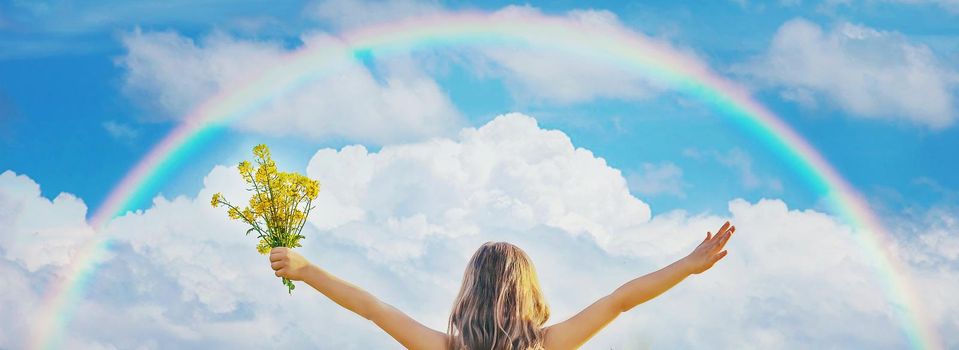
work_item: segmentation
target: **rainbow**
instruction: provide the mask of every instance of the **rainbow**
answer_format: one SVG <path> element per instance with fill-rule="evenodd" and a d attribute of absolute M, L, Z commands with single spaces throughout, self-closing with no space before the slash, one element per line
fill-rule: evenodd
<path fill-rule="evenodd" d="M 750 134 L 759 138 L 801 175 L 813 189 L 827 198 L 839 215 L 855 228 L 855 239 L 872 263 L 909 346 L 915 349 L 940 349 L 942 345 L 923 312 L 909 281 L 909 275 L 887 249 L 891 238 L 863 198 L 809 142 L 757 101 L 744 89 L 718 75 L 699 62 L 665 45 L 622 28 L 593 26 L 567 18 L 545 16 L 530 10 L 513 9 L 494 13 L 472 12 L 444 13 L 365 27 L 339 34 L 343 47 L 312 46 L 308 43 L 284 57 L 282 63 L 251 75 L 248 80 L 236 82 L 195 109 L 127 173 L 92 216 L 89 224 L 99 231 L 114 217 L 125 214 L 134 205 L 154 195 L 165 174 L 203 145 L 224 126 L 257 111 L 277 97 L 336 73 L 356 55 L 372 52 L 379 54 L 445 46 L 481 46 L 508 47 L 515 45 L 575 54 L 617 65 L 709 103 Z M 112 241 L 110 237 L 100 237 L 82 248 L 47 292 L 43 311 L 32 329 L 30 349 L 52 349 L 60 346 L 65 328 L 97 267 Z"/>

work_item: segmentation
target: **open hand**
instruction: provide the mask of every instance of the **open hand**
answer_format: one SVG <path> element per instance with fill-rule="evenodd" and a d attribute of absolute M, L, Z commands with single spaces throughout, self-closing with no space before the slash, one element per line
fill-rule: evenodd
<path fill-rule="evenodd" d="M 301 255 L 289 248 L 281 247 L 271 248 L 270 255 L 271 266 L 277 277 L 282 277 L 291 280 L 302 281 L 308 266 L 310 266 L 310 262 Z"/>
<path fill-rule="evenodd" d="M 719 230 L 715 235 L 709 232 L 704 240 L 696 249 L 683 259 L 692 274 L 699 274 L 709 269 L 718 261 L 728 254 L 723 248 L 735 230 L 735 226 L 731 226 L 730 222 L 727 221 Z"/>

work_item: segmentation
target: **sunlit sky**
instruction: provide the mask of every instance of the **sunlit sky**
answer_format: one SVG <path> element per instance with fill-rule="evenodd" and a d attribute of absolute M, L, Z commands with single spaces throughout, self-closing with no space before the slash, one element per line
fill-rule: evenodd
<path fill-rule="evenodd" d="M 959 294 L 959 126 L 959 3 L 952 1 L 714 1 L 488 2 L 394 0 L 258 1 L 0 1 L 0 174 L 0 277 L 13 292 L 0 298 L 0 323 L 19 325 L 0 329 L 0 348 L 26 348 L 25 335 L 43 323 L 22 314 L 38 304 L 82 246 L 107 234 L 118 239 L 60 336 L 63 348 L 149 348 L 262 347 L 269 338 L 295 348 L 394 348 L 389 338 L 304 288 L 278 302 L 282 290 L 266 269 L 239 227 L 208 206 L 209 194 L 240 189 L 231 166 L 249 157 L 253 144 L 268 143 L 282 167 L 319 178 L 332 200 L 310 228 L 305 255 L 441 329 L 466 258 L 478 243 L 495 238 L 519 242 L 536 260 L 558 321 L 619 284 L 679 257 L 710 227 L 728 218 L 743 220 L 741 242 L 731 243 L 728 266 L 623 317 L 585 348 L 807 348 L 821 346 L 900 349 L 908 343 L 876 276 L 874 263 L 858 252 L 851 230 L 781 155 L 718 110 L 692 96 L 607 67 L 608 62 L 571 60 L 559 51 L 436 48 L 356 56 L 335 78 L 313 81 L 270 102 L 274 106 L 227 127 L 165 174 L 155 192 L 103 228 L 90 228 L 86 220 L 128 171 L 192 110 L 260 66 L 276 65 L 279 56 L 315 45 L 336 45 L 342 33 L 405 18 L 473 11 L 489 16 L 506 11 L 616 28 L 664 44 L 739 85 L 804 137 L 866 198 L 894 237 L 889 242 L 927 306 L 921 316 L 949 347 L 959 347 L 959 302 L 945 296 Z M 482 184 L 446 179 L 441 170 L 452 167 L 469 179 L 490 158 L 502 164 Z M 569 149 L 548 142 L 546 129 L 568 136 Z M 489 158 L 469 158 L 475 144 L 492 145 Z M 713 288 L 729 299 L 717 306 L 702 294 Z M 89 321 L 116 326 L 115 333 L 90 328 Z M 447 208 L 462 206 L 465 218 L 451 220 Z M 460 161 L 450 166 L 441 155 L 462 151 Z M 589 264 L 563 261 L 570 253 L 588 257 Z M 558 165 L 535 163 L 541 153 L 551 155 Z M 717 323 L 730 333 L 709 342 Z M 577 181 L 604 183 L 579 193 Z M 538 208 L 546 201 L 560 201 L 562 209 Z M 230 335 L 256 328 L 263 337 Z M 129 311 L 136 327 L 113 314 Z M 434 183 L 450 193 L 422 192 Z"/>

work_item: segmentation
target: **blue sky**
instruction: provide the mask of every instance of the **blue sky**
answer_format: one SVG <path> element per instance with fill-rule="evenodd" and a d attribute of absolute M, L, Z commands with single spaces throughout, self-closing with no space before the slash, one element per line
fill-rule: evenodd
<path fill-rule="evenodd" d="M 589 7 L 574 1 L 525 2 L 419 1 L 412 0 L 246 1 L 87 2 L 17 0 L 0 2 L 0 172 L 9 170 L 28 179 L 0 183 L 6 186 L 39 186 L 41 203 L 68 192 L 91 214 L 122 176 L 179 122 L 181 117 L 252 63 L 267 62 L 278 52 L 292 52 L 363 25 L 432 12 L 478 11 L 491 14 L 518 4 L 545 16 L 576 20 L 583 14 L 665 43 L 744 87 L 812 144 L 856 188 L 887 221 L 913 269 L 928 288 L 952 288 L 957 264 L 956 226 L 959 174 L 959 100 L 959 5 L 953 1 L 711 1 L 589 2 Z M 422 144 L 435 135 L 466 143 L 457 136 L 460 127 L 481 128 L 496 121 L 524 131 L 522 119 L 496 118 L 513 111 L 536 119 L 539 129 L 555 129 L 623 175 L 629 194 L 650 208 L 643 222 L 670 232 L 694 229 L 728 216 L 750 218 L 753 210 L 789 220 L 811 213 L 841 234 L 846 229 L 782 158 L 717 111 L 679 92 L 652 89 L 638 78 L 617 91 L 615 76 L 601 75 L 584 82 L 573 95 L 557 94 L 550 82 L 516 68 L 540 58 L 553 78 L 578 68 L 549 63 L 557 54 L 482 52 L 483 58 L 416 52 L 400 55 L 359 57 L 338 83 L 356 83 L 356 95 L 345 95 L 341 105 L 278 99 L 282 106 L 262 116 L 281 124 L 269 132 L 261 119 L 224 130 L 170 173 L 157 190 L 158 203 L 136 203 L 142 213 L 119 218 L 110 232 L 158 221 L 179 205 L 173 198 L 204 203 L 206 192 L 231 184 L 222 169 L 248 157 L 251 145 L 267 142 L 285 167 L 337 177 L 336 172 L 316 164 L 320 149 L 359 145 L 372 152 Z M 228 307 L 214 303 L 200 291 L 178 292 L 177 268 L 166 266 L 170 291 L 123 294 L 115 298 L 145 305 L 190 297 L 170 322 L 200 308 L 210 314 L 190 321 L 216 323 L 219 317 L 255 318 L 262 305 L 240 298 Z M 394 119 L 376 115 L 360 117 L 354 126 L 337 114 L 364 103 L 363 93 L 396 92 L 406 86 L 418 100 L 382 108 L 400 108 L 395 119 L 418 121 L 385 133 L 367 125 Z M 644 251 L 654 245 L 674 254 L 683 243 L 637 243 L 622 253 L 608 247 L 602 235 L 592 232 L 555 245 L 566 247 L 590 241 L 598 260 L 628 256 L 651 268 L 661 261 Z M 363 229 L 319 222 L 316 233 L 337 243 L 315 249 L 358 264 L 381 251 L 332 233 L 338 227 L 351 232 Z M 5 246 L 11 280 L 39 278 L 33 285 L 47 285 L 64 261 L 60 258 L 33 260 L 9 252 L 17 246 Z M 384 276 L 398 260 L 416 265 L 426 277 L 443 270 L 436 260 L 423 260 L 424 242 L 403 238 L 413 252 L 377 262 L 373 276 Z M 139 249 L 150 240 L 141 234 L 118 246 L 116 255 L 144 264 L 144 271 L 163 271 L 162 257 Z M 135 345 L 135 337 L 113 338 L 74 328 L 66 343 L 86 347 Z M 899 348 L 901 338 L 866 340 L 851 332 L 810 343 Z M 216 337 L 200 343 L 168 333 L 139 329 L 130 334 L 152 334 L 160 345 L 193 347 L 229 344 Z M 702 346 L 697 337 L 678 341 L 657 339 L 645 344 L 658 348 Z M 945 333 L 959 327 L 956 317 L 932 316 L 935 327 Z M 807 335 L 787 332 L 768 343 L 793 346 Z M 398 156 L 375 158 L 413 176 L 419 173 L 390 162 L 415 161 Z M 303 92 L 334 92 L 332 83 L 318 82 Z M 326 133 L 296 130 L 303 125 L 348 131 Z M 779 214 L 762 198 L 784 203 L 791 211 Z M 117 306 L 108 300 L 91 300 L 99 310 Z M 601 339 L 602 344 L 633 344 L 613 336 Z M 396 291 L 398 303 L 410 303 L 416 298 Z M 49 251 L 41 239 L 26 251 Z M 426 116 L 415 115 L 419 105 L 431 108 Z M 119 266 L 107 264 L 120 275 L 133 274 Z M 0 347 L 19 345 L 0 336 Z M 856 320 L 868 325 L 884 323 L 867 318 Z M 352 160 L 333 157 L 347 169 Z M 639 315 L 630 324 L 649 325 Z M 957 303 L 941 301 L 943 311 Z M 101 289 L 118 282 L 107 278 Z M 380 221 L 362 227 L 383 228 Z"/>
<path fill-rule="evenodd" d="M 2 44 L 6 49 L 0 73 L 6 147 L 12 151 L 0 155 L 4 167 L 28 174 L 43 183 L 44 193 L 72 192 L 96 207 L 119 177 L 174 125 L 172 120 L 157 116 L 122 93 L 124 69 L 115 62 L 125 51 L 118 37 L 131 30 L 172 30 L 197 41 L 217 29 L 243 38 L 281 40 L 296 47 L 300 31 L 325 25 L 300 13 L 308 4 L 265 6 L 254 1 L 230 6 L 209 3 L 185 15 L 174 6 L 125 5 L 130 10 L 104 17 L 101 10 L 109 4 L 86 5 L 66 3 L 5 4 Z M 476 125 L 506 111 L 520 111 L 537 114 L 545 126 L 560 128 L 571 135 L 575 144 L 588 148 L 623 170 L 639 170 L 642 163 L 673 162 L 683 171 L 689 188 L 684 199 L 649 197 L 654 208 L 721 209 L 726 199 L 744 192 L 732 177 L 738 176 L 733 168 L 723 170 L 725 190 L 715 189 L 714 176 L 698 176 L 717 164 L 682 156 L 685 149 L 700 148 L 721 152 L 737 149 L 746 152 L 756 173 L 784 182 L 784 189 L 803 185 L 740 130 L 729 127 L 715 111 L 682 109 L 668 95 L 640 103 L 609 99 L 557 106 L 515 99 L 498 81 L 479 78 L 460 68 L 437 78 L 459 110 Z M 867 2 L 863 4 L 805 4 L 791 5 L 718 2 L 694 7 L 679 2 L 623 3 L 594 4 L 593 8 L 613 11 L 626 26 L 694 51 L 720 72 L 762 54 L 781 23 L 798 17 L 826 27 L 843 21 L 897 33 L 916 45 L 926 45 L 946 68 L 955 59 L 959 46 L 952 40 L 959 30 L 950 24 L 955 18 L 938 6 Z M 758 91 L 759 98 L 813 143 L 853 183 L 869 196 L 882 196 L 891 190 L 907 200 L 885 198 L 890 206 L 922 205 L 932 200 L 916 182 L 927 178 L 947 189 L 959 188 L 955 162 L 950 161 L 959 140 L 955 127 L 931 130 L 927 126 L 898 120 L 863 120 L 825 101 L 813 110 L 781 98 L 774 88 Z M 794 189 L 785 193 L 756 187 L 742 194 L 749 198 L 784 196 L 802 206 L 812 206 L 815 200 Z M 252 33 L 239 28 L 242 20 L 264 16 L 282 18 L 284 23 Z M 194 171 L 188 179 L 174 179 L 162 192 L 173 195 L 186 193 L 198 187 Z M 497 9 L 506 3 L 448 3 L 449 8 Z M 557 14 L 575 7 L 561 1 L 532 5 Z M 114 137 L 103 124 L 112 123 L 134 132 L 128 136 Z M 337 145 L 327 140 L 305 140 L 304 145 Z M 626 123 L 626 132 L 610 133 L 614 123 Z M 212 164 L 218 160 L 201 154 L 196 161 Z M 722 137 L 722 143 L 697 142 Z M 72 170 L 85 176 L 64 176 Z M 232 144 L 229 137 L 216 143 Z"/>

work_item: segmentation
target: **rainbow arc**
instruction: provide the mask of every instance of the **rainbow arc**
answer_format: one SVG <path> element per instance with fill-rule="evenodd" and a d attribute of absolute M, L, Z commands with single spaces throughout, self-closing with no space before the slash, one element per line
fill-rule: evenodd
<path fill-rule="evenodd" d="M 90 224 L 99 231 L 114 217 L 125 214 L 134 205 L 153 195 L 166 174 L 214 134 L 216 130 L 256 112 L 276 98 L 311 83 L 316 83 L 342 70 L 352 57 L 373 53 L 380 55 L 435 47 L 528 45 L 536 48 L 580 55 L 619 66 L 706 102 L 752 136 L 758 138 L 806 180 L 811 189 L 828 200 L 838 215 L 854 228 L 856 241 L 873 265 L 909 346 L 916 349 L 940 349 L 940 342 L 922 310 L 906 271 L 887 249 L 891 238 L 865 200 L 808 141 L 752 97 L 745 89 L 715 73 L 698 61 L 668 46 L 620 28 L 599 28 L 564 19 L 529 13 L 501 13 L 457 12 L 409 19 L 361 28 L 338 35 L 346 47 L 333 48 L 307 45 L 287 55 L 282 63 L 226 88 L 194 109 L 182 122 L 142 158 L 111 191 L 107 198 L 90 219 Z M 110 237 L 101 237 L 83 248 L 63 273 L 64 277 L 48 290 L 40 321 L 33 328 L 31 348 L 40 349 L 58 348 L 76 304 L 82 299 L 85 287 L 111 242 Z"/>

